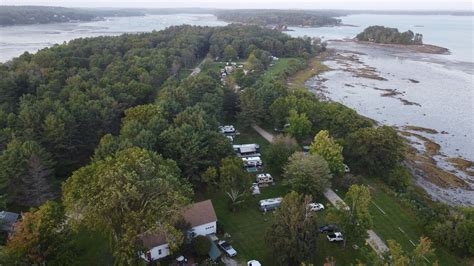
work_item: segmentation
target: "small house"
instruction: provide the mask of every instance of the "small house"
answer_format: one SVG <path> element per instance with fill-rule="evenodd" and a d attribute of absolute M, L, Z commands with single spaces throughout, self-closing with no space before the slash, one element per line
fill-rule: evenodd
<path fill-rule="evenodd" d="M 206 236 L 217 233 L 217 217 L 211 200 L 202 201 L 202 202 L 194 203 L 183 211 L 183 217 L 185 221 L 191 225 L 191 229 L 188 232 L 188 237 L 193 238 L 200 235 Z M 170 249 L 165 237 L 163 234 L 153 234 L 147 235 L 141 237 L 144 247 L 148 249 L 147 255 L 142 255 L 142 257 L 149 262 L 163 258 L 170 255 Z"/>

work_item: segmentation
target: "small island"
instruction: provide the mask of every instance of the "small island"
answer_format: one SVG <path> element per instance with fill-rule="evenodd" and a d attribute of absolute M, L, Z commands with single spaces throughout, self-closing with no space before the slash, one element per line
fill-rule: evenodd
<path fill-rule="evenodd" d="M 434 54 L 449 54 L 449 49 L 442 47 L 427 44 L 423 44 L 423 35 L 419 33 L 415 33 L 410 30 L 404 32 L 400 32 L 397 28 L 393 28 L 381 26 L 368 26 L 364 31 L 360 33 L 355 37 L 354 41 L 361 43 L 369 44 L 375 46 L 396 48 L 407 49 L 413 52 L 427 53 Z"/>
<path fill-rule="evenodd" d="M 218 19 L 234 23 L 253 24 L 263 26 L 274 26 L 274 28 L 280 31 L 288 31 L 287 27 L 312 27 L 335 26 L 341 26 L 341 19 L 335 17 L 341 14 L 329 11 L 303 10 L 253 10 L 249 9 L 247 10 L 219 10 L 214 13 Z"/>

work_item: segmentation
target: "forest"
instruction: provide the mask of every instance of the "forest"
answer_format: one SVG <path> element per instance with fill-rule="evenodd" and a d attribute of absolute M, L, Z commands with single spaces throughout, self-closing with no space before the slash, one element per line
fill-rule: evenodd
<path fill-rule="evenodd" d="M 399 32 L 398 29 L 381 26 L 371 26 L 366 28 L 363 32 L 359 33 L 355 38 L 359 41 L 365 41 L 378 43 L 389 44 L 395 44 L 412 45 L 414 44 L 419 45 L 423 44 L 423 35 L 418 33 L 414 34 L 411 30 L 404 32 Z"/>
<path fill-rule="evenodd" d="M 33 24 L 62 23 L 76 21 L 90 21 L 103 19 L 104 17 L 129 16 L 141 16 L 145 14 L 141 11 L 130 9 L 90 9 L 68 8 L 60 7 L 38 6 L 2 6 L 0 9 L 0 26 L 24 25 Z"/>
<path fill-rule="evenodd" d="M 218 10 L 214 13 L 218 18 L 225 21 L 261 25 L 261 26 L 274 25 L 299 26 L 310 27 L 333 26 L 340 24 L 341 20 L 333 17 L 338 15 L 337 13 L 328 11 L 294 10 Z"/>

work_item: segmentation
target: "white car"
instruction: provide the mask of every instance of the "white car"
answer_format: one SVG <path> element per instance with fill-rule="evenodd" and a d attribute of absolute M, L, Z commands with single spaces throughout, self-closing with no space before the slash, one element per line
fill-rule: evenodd
<path fill-rule="evenodd" d="M 247 266 L 261 266 L 261 263 L 259 261 L 255 260 L 251 260 L 247 262 Z"/>
<path fill-rule="evenodd" d="M 345 173 L 349 173 L 350 171 L 350 169 L 348 165 L 344 164 L 344 171 Z"/>
<path fill-rule="evenodd" d="M 219 127 L 221 133 L 225 134 L 234 133 L 235 133 L 235 129 L 233 125 L 226 125 Z"/>
<path fill-rule="evenodd" d="M 337 232 L 329 234 L 327 236 L 328 241 L 331 242 L 339 242 L 344 240 L 341 232 Z"/>
<path fill-rule="evenodd" d="M 220 240 L 218 243 L 219 246 L 223 249 L 225 253 L 231 257 L 233 257 L 237 255 L 237 252 L 230 244 L 223 240 Z"/>
<path fill-rule="evenodd" d="M 319 203 L 311 203 L 307 205 L 309 206 L 308 207 L 310 211 L 315 211 L 313 212 L 318 211 L 326 209 L 325 208 L 323 204 Z"/>
<path fill-rule="evenodd" d="M 257 183 L 253 183 L 251 189 L 250 187 L 251 191 L 252 196 L 253 195 L 257 195 L 261 194 L 260 189 Z"/>

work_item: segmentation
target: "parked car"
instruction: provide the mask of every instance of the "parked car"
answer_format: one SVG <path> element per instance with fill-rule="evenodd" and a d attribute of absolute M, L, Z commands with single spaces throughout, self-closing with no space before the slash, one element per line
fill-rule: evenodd
<path fill-rule="evenodd" d="M 326 224 L 328 225 L 321 226 L 319 229 L 320 233 L 331 233 L 337 230 L 337 226 L 334 224 Z"/>
<path fill-rule="evenodd" d="M 224 134 L 235 133 L 236 131 L 233 125 L 223 125 L 225 126 L 220 126 L 219 129 L 222 134 Z"/>
<path fill-rule="evenodd" d="M 311 203 L 307 205 L 309 206 L 308 207 L 310 211 L 317 211 L 324 210 L 325 208 L 323 204 L 321 203 Z"/>
<path fill-rule="evenodd" d="M 339 242 L 344 240 L 341 232 L 337 232 L 329 234 L 327 236 L 328 241 L 333 242 Z"/>
<path fill-rule="evenodd" d="M 350 171 L 350 169 L 348 165 L 344 164 L 344 171 L 345 173 L 349 173 Z"/>
<path fill-rule="evenodd" d="M 231 257 L 233 257 L 237 255 L 237 252 L 230 244 L 223 240 L 220 240 L 218 243 L 219 246 L 223 249 L 225 253 Z"/>
<path fill-rule="evenodd" d="M 179 265 L 186 265 L 186 264 L 188 261 L 189 260 L 185 257 L 181 255 L 182 256 L 178 256 L 176 259 L 176 264 Z"/>
<path fill-rule="evenodd" d="M 247 262 L 247 266 L 261 266 L 261 263 L 259 261 L 255 260 L 251 260 Z"/>

